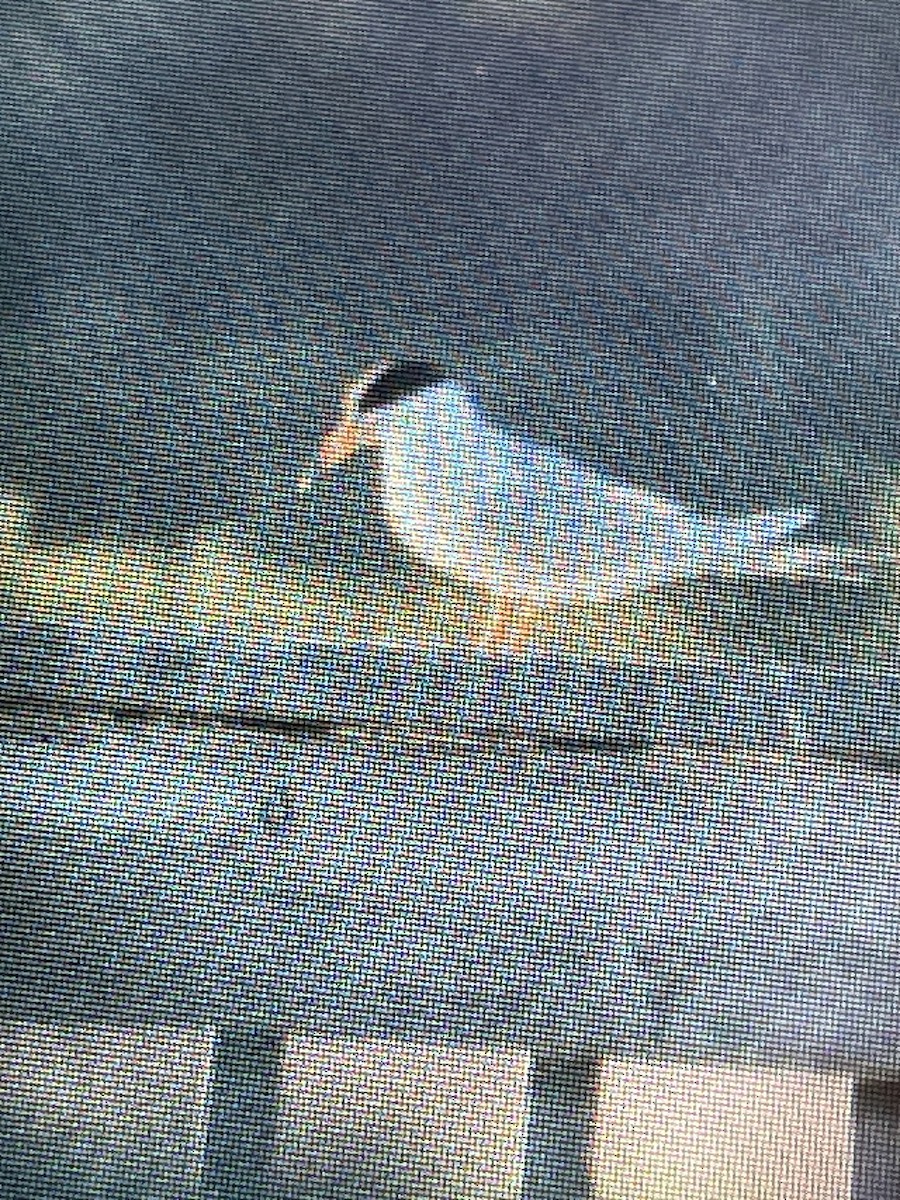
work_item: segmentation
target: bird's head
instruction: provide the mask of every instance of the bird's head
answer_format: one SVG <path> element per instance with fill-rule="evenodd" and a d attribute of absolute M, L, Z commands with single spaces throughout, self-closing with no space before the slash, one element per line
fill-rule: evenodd
<path fill-rule="evenodd" d="M 410 360 L 382 360 L 344 388 L 341 398 L 341 416 L 336 426 L 325 435 L 319 450 L 320 467 L 329 471 L 345 462 L 362 447 L 378 445 L 379 416 L 388 408 L 401 402 L 424 388 L 436 385 L 447 378 L 446 372 L 430 362 Z"/>

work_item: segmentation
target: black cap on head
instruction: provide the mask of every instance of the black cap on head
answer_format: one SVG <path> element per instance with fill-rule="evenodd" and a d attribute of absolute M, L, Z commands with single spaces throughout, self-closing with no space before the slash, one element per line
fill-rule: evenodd
<path fill-rule="evenodd" d="M 379 407 L 387 406 L 426 387 L 436 385 L 449 378 L 448 374 L 437 365 L 424 361 L 403 360 L 390 364 L 372 381 L 359 399 L 359 412 L 364 413 Z"/>

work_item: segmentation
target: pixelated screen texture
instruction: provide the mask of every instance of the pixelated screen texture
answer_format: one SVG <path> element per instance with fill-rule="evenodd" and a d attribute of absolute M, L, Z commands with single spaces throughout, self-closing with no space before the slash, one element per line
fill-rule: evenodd
<path fill-rule="evenodd" d="M 7 0 L 0 15 L 0 883 L 0 1196 L 18 1200 L 539 1200 L 882 1200 L 899 1190 L 896 724 L 900 182 L 900 14 L 889 0 L 396 0 Z"/>

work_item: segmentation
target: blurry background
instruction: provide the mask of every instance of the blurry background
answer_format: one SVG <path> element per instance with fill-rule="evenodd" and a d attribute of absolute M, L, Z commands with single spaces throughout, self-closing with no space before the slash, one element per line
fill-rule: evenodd
<path fill-rule="evenodd" d="M 302 498 L 295 484 L 346 380 L 382 354 L 434 355 L 478 388 L 495 417 L 610 472 L 710 510 L 811 503 L 822 508 L 818 536 L 891 548 L 899 512 L 896 330 L 900 321 L 900 16 L 891 0 L 446 0 L 241 0 L 5 0 L 0 22 L 0 616 L 122 623 L 333 642 L 467 645 L 484 600 L 421 570 L 396 549 L 380 523 L 365 462 Z M 185 1193 L 200 1168 L 209 1035 L 18 1029 L 5 1022 L 0 1150 L 19 1193 L 97 1194 L 102 1167 L 110 1196 L 130 1190 Z M 81 862 L 117 863 L 110 882 L 82 870 L 79 887 L 100 881 L 79 942 L 64 900 L 79 866 L 67 833 L 55 858 L 37 841 L 27 884 L 13 872 L 10 908 L 22 929 L 8 979 L 58 982 L 107 1006 L 131 979 L 147 998 L 149 901 L 171 889 L 172 871 L 157 871 L 160 893 L 114 895 L 118 878 L 149 879 L 144 832 L 130 858 L 77 807 L 93 775 L 125 824 L 135 819 L 135 779 L 169 805 L 175 795 L 241 822 L 238 849 L 258 838 L 238 795 L 278 775 L 187 761 L 168 789 L 116 742 L 104 768 L 73 767 L 39 745 L 34 776 L 8 759 L 9 826 L 46 838 L 45 820 L 83 821 Z M 740 913 L 716 948 L 767 946 L 732 969 L 754 963 L 787 1015 L 802 1025 L 810 989 L 846 1022 L 865 1004 L 886 1022 L 885 1044 L 893 1045 L 894 985 L 880 989 L 885 910 L 871 884 L 895 843 L 857 831 L 859 904 L 848 904 L 843 847 L 829 839 L 840 807 L 847 826 L 895 807 L 868 793 L 798 827 L 785 819 L 768 858 L 735 790 L 738 854 L 694 910 L 672 909 L 699 946 L 709 912 Z M 698 1102 L 674 1069 L 607 1065 L 598 1111 L 609 1134 L 595 1149 L 605 1184 L 650 1179 L 657 1194 L 734 1194 L 735 1162 L 760 1164 L 752 1197 L 802 1195 L 817 1155 L 838 1196 L 849 1164 L 851 1080 L 838 1074 L 779 1092 L 770 1076 L 735 1093 L 720 1073 Z M 890 660 L 900 643 L 895 582 L 887 572 L 871 583 L 700 583 L 546 619 L 544 647 L 598 655 L 725 656 Z M 715 841 L 671 821 L 671 833 L 631 836 L 626 868 L 647 897 L 645 844 L 660 861 L 663 894 L 679 895 L 669 845 L 695 880 L 694 845 Z M 314 1107 L 312 1056 L 296 1045 L 286 1081 L 295 1115 L 284 1158 L 322 1173 L 323 1141 L 297 1139 Z M 813 882 L 791 919 L 827 919 L 806 941 L 772 903 L 771 880 L 792 861 Z M 421 1126 L 401 1106 L 375 1129 L 385 1175 Z M 222 840 L 186 823 L 185 854 L 209 888 Z M 235 924 L 201 922 L 167 932 L 190 963 Z M 499 1169 L 514 1181 L 522 1128 L 515 1113 L 500 1125 Z M 271 953 L 273 925 L 251 904 L 248 953 Z M 448 1130 L 420 1147 L 435 1178 L 434 1152 L 473 1140 L 443 1114 Z M 845 914 L 849 948 L 844 975 L 824 947 Z M 222 890 L 245 906 L 241 883 L 270 852 L 267 843 Z M 304 930 L 303 886 L 283 928 Z M 608 825 L 590 816 L 606 873 Z M 435 820 L 446 826 L 447 791 L 435 787 Z M 639 1156 L 622 1127 L 650 1130 Z M 695 1009 L 723 1010 L 712 984 Z M 222 781 L 226 798 L 211 806 L 211 779 Z M 783 812 L 762 789 L 771 825 Z M 819 1025 L 839 1045 L 847 1026 Z M 109 954 L 114 924 L 125 956 Z M 808 990 L 785 993 L 785 974 Z"/>
<path fill-rule="evenodd" d="M 386 353 L 434 355 L 476 386 L 496 417 L 614 474 L 712 510 L 811 503 L 821 507 L 818 537 L 892 545 L 899 435 L 896 339 L 900 312 L 900 17 L 889 0 L 781 4 L 776 0 L 457 0 L 437 7 L 422 0 L 246 0 L 9 0 L 0 18 L 1 424 L 0 567 L 6 611 L 243 629 L 309 639 L 465 642 L 483 601 L 425 573 L 396 549 L 380 523 L 365 462 L 301 498 L 295 480 L 335 408 L 340 382 Z M 885 575 L 872 584 L 695 584 L 584 613 L 550 614 L 542 634 L 570 650 L 711 654 L 741 645 L 787 655 L 885 657 L 896 646 L 895 584 Z"/>

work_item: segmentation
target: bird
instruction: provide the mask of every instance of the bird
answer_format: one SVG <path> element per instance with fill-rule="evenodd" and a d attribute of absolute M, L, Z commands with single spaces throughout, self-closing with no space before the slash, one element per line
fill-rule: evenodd
<path fill-rule="evenodd" d="M 341 395 L 341 417 L 320 442 L 315 468 L 301 482 L 306 489 L 318 474 L 332 472 L 365 448 L 377 450 L 381 508 L 389 529 L 412 556 L 448 576 L 486 591 L 492 599 L 480 642 L 484 650 L 521 650 L 528 642 L 538 619 L 546 609 L 569 603 L 593 602 L 678 581 L 707 576 L 844 576 L 854 553 L 850 547 L 792 542 L 791 538 L 816 520 L 816 510 L 804 507 L 712 515 L 600 472 L 555 448 L 515 434 L 484 412 L 477 394 L 436 363 L 424 360 L 381 360 L 347 385 Z"/>

